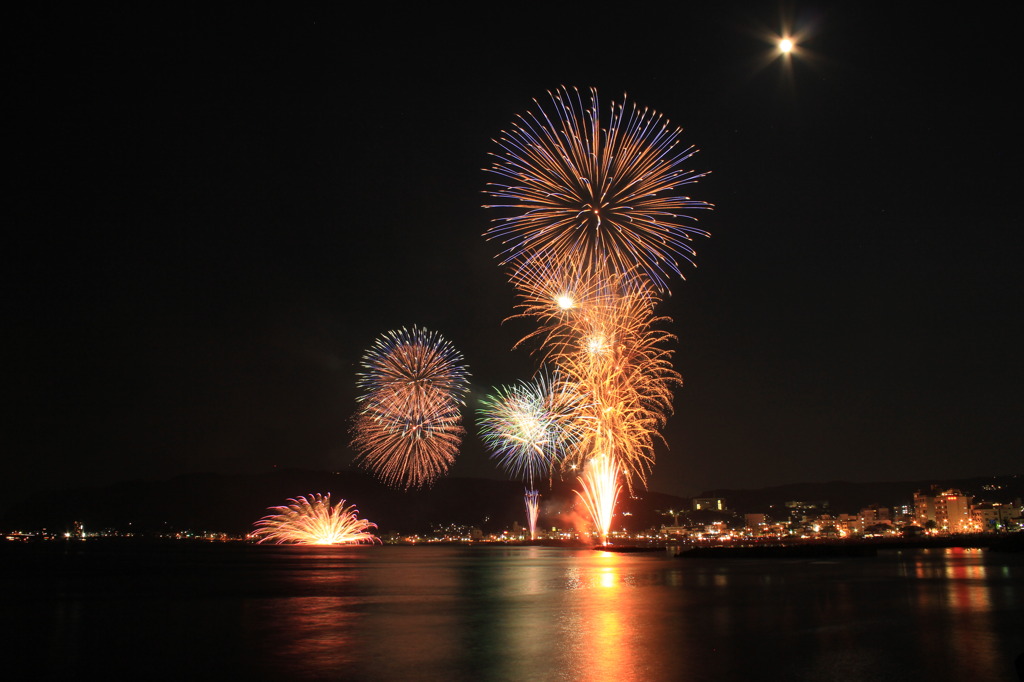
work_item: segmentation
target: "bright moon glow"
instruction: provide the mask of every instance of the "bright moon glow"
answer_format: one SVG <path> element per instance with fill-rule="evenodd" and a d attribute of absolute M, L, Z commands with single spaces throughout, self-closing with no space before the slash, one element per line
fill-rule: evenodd
<path fill-rule="evenodd" d="M 792 51 L 794 46 L 792 40 L 788 39 L 782 39 L 779 44 L 779 48 L 781 52 L 787 54 Z"/>

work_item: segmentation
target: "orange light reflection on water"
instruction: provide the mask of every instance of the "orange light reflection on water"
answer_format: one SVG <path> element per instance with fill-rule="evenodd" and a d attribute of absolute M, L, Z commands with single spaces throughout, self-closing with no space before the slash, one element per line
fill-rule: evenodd
<path fill-rule="evenodd" d="M 571 641 L 577 663 L 573 668 L 577 679 L 598 681 L 637 679 L 636 666 L 643 652 L 638 652 L 637 629 L 639 615 L 632 612 L 633 600 L 624 597 L 624 593 L 632 588 L 623 582 L 623 555 L 610 552 L 598 552 L 586 568 L 587 574 L 583 577 L 581 589 L 574 592 L 579 608 L 578 636 Z"/>
<path fill-rule="evenodd" d="M 359 628 L 360 613 L 353 608 L 360 600 L 351 594 L 355 579 L 349 567 L 358 557 L 359 550 L 353 547 L 308 545 L 282 547 L 276 550 L 290 561 L 282 564 L 280 593 L 273 591 L 244 601 L 243 621 L 251 631 L 246 635 L 256 641 L 277 643 L 273 648 L 259 652 L 270 667 L 263 672 L 284 678 L 290 671 L 310 669 L 341 675 L 356 662 L 360 652 L 354 644 Z"/>
<path fill-rule="evenodd" d="M 972 669 L 953 673 L 971 676 L 976 679 L 997 679 L 1000 674 L 1001 653 L 988 633 L 992 632 L 991 613 L 992 606 L 983 550 L 954 547 L 940 550 L 943 561 L 938 565 L 921 557 L 915 558 L 913 574 L 918 582 L 916 595 L 919 609 L 924 612 L 934 612 L 935 616 L 949 621 L 944 646 L 958 654 L 954 659 L 972 661 Z M 936 593 L 936 584 L 942 588 Z"/>

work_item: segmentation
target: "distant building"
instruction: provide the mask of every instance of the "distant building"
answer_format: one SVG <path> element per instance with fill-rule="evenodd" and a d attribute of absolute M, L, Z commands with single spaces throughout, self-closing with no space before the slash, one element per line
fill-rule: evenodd
<path fill-rule="evenodd" d="M 914 495 L 915 515 L 917 524 L 924 526 L 932 521 L 937 529 L 953 533 L 971 532 L 976 529 L 973 523 L 971 505 L 973 498 L 962 493 L 958 490 L 952 489 L 943 490 L 937 486 L 932 486 L 928 492 L 917 491 Z"/>
<path fill-rule="evenodd" d="M 1019 526 L 1021 521 L 1021 507 L 1010 504 L 990 503 L 984 503 L 975 506 L 973 510 L 973 518 L 977 526 L 984 531 L 998 531 Z"/>
<path fill-rule="evenodd" d="M 842 535 L 847 536 L 862 535 L 866 526 L 861 515 L 840 514 L 835 521 L 836 527 L 840 530 Z"/>
<path fill-rule="evenodd" d="M 911 504 L 904 504 L 893 507 L 893 518 L 894 522 L 902 526 L 915 523 L 916 519 L 914 506 Z"/>
<path fill-rule="evenodd" d="M 767 525 L 767 516 L 762 513 L 746 513 L 744 517 L 746 527 L 753 529 Z"/>
<path fill-rule="evenodd" d="M 790 523 L 805 523 L 829 511 L 829 501 L 821 500 L 823 501 L 787 501 L 785 504 L 788 514 L 788 519 Z"/>
<path fill-rule="evenodd" d="M 889 508 L 876 505 L 870 505 L 860 510 L 859 515 L 864 527 L 881 524 L 892 525 L 892 519 Z"/>
<path fill-rule="evenodd" d="M 690 535 L 690 529 L 686 527 L 677 525 L 671 526 L 662 525 L 660 529 L 660 534 L 667 536 L 675 536 L 684 537 Z"/>
<path fill-rule="evenodd" d="M 708 497 L 706 498 L 693 498 L 692 502 L 693 510 L 702 510 L 723 511 L 727 510 L 726 501 L 724 498 Z"/>

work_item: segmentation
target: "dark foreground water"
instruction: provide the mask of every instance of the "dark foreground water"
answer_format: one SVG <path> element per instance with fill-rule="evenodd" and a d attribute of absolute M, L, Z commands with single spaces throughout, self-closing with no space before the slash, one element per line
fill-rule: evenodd
<path fill-rule="evenodd" d="M 1013 659 L 1024 651 L 1024 555 L 960 549 L 882 552 L 877 558 L 829 560 L 681 560 L 666 554 L 625 554 L 537 547 L 452 546 L 313 548 L 224 544 L 83 542 L 0 548 L 2 669 L 36 671 L 4 679 L 92 679 L 589 680 L 896 680 L 1017 680 Z"/>

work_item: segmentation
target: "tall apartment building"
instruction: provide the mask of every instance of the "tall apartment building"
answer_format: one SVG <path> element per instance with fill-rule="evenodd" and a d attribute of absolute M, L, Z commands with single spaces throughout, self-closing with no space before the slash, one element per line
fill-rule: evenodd
<path fill-rule="evenodd" d="M 924 526 L 928 521 L 933 521 L 937 529 L 953 533 L 968 532 L 975 530 L 972 523 L 971 505 L 973 498 L 965 495 L 958 490 L 953 489 L 943 490 L 937 486 L 932 486 L 928 492 L 914 492 L 915 515 L 917 524 Z"/>

